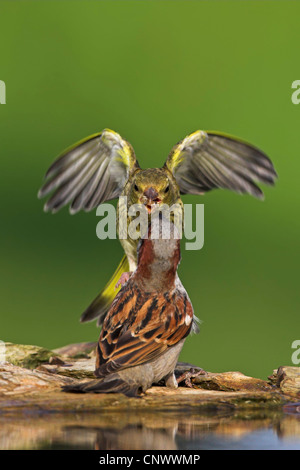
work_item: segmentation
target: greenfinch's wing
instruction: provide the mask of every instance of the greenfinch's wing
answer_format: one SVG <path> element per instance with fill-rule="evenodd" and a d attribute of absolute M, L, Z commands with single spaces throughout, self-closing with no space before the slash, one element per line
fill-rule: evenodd
<path fill-rule="evenodd" d="M 215 188 L 229 189 L 239 193 L 247 193 L 262 199 L 263 193 L 256 183 L 262 183 L 273 185 L 277 176 L 276 172 L 270 159 L 259 149 L 239 139 L 219 132 L 198 130 L 174 146 L 167 159 L 165 167 L 169 169 L 176 179 L 182 194 L 201 194 Z"/>
<path fill-rule="evenodd" d="M 38 193 L 39 199 L 55 191 L 45 205 L 44 210 L 54 213 L 64 206 L 70 204 L 70 212 L 75 213 L 82 209 L 86 211 L 90 211 L 101 203 L 119 197 L 126 182 L 132 173 L 139 167 L 132 146 L 117 133 L 106 128 L 100 133 L 95 134 L 81 141 L 69 149 L 52 164 L 45 176 L 46 181 Z"/>

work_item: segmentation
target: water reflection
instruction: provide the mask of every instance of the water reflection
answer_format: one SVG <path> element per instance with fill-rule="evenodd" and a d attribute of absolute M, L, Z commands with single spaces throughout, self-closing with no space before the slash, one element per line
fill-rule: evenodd
<path fill-rule="evenodd" d="M 248 449 L 300 449 L 300 404 L 287 406 L 281 411 L 235 411 L 231 408 L 213 409 L 201 414 L 184 411 L 176 412 L 114 413 L 110 412 L 94 414 L 59 414 L 55 413 L 38 415 L 30 414 L 0 416 L 0 449 L 62 449 L 137 450 L 214 449 L 236 449 L 241 448 Z"/>

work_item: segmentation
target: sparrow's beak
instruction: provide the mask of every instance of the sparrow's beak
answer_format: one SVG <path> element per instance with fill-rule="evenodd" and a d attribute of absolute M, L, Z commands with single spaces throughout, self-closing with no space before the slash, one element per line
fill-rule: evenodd
<path fill-rule="evenodd" d="M 141 201 L 146 207 L 149 213 L 153 210 L 155 206 L 161 202 L 161 200 L 159 197 L 158 192 L 152 187 L 150 187 L 145 190 L 141 199 Z"/>

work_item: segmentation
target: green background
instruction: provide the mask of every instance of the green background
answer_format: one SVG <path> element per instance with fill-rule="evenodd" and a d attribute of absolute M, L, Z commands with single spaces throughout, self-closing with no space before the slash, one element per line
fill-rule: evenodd
<path fill-rule="evenodd" d="M 79 324 L 79 316 L 112 274 L 123 253 L 118 240 L 99 241 L 96 237 L 96 211 L 70 216 L 66 208 L 55 215 L 45 214 L 36 195 L 47 167 L 64 148 L 86 136 L 107 127 L 114 129 L 131 142 L 143 167 L 162 165 L 171 147 L 187 134 L 199 128 L 219 130 L 239 136 L 262 148 L 272 158 L 280 179 L 275 188 L 265 188 L 265 202 L 223 191 L 212 192 L 204 197 L 186 196 L 184 202 L 205 203 L 205 244 L 202 251 L 184 251 L 180 269 L 180 276 L 203 323 L 200 334 L 187 339 L 181 358 L 212 371 L 237 370 L 265 378 L 279 365 L 291 365 L 291 342 L 300 338 L 299 299 L 299 139 L 300 107 L 291 103 L 291 83 L 299 77 L 300 3 L 285 1 L 276 2 L 246 1 L 104 1 L 0 2 L 0 79 L 7 83 L 7 105 L 0 105 L 1 179 L 1 305 L 0 338 L 7 341 L 58 347 L 73 342 L 97 340 L 99 332 L 93 324 Z"/>

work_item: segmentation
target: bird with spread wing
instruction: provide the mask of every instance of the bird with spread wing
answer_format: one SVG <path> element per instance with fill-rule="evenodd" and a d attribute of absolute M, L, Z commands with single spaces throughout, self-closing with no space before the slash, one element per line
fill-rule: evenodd
<path fill-rule="evenodd" d="M 45 211 L 55 213 L 68 204 L 72 215 L 81 210 L 90 211 L 102 203 L 126 195 L 128 208 L 133 204 L 143 204 L 149 213 L 162 205 L 182 204 L 181 194 L 203 194 L 215 188 L 228 189 L 241 194 L 246 193 L 261 199 L 264 195 L 257 183 L 273 185 L 277 176 L 271 161 L 261 150 L 239 139 L 219 132 L 199 130 L 189 135 L 173 147 L 163 167 L 159 168 L 141 169 L 132 146 L 117 133 L 106 128 L 101 132 L 86 138 L 64 152 L 50 167 L 45 176 L 45 182 L 39 192 L 39 198 L 52 194 L 44 206 Z M 106 286 L 81 316 L 82 322 L 98 319 L 98 325 L 102 324 L 106 314 L 117 292 L 116 285 L 124 273 L 133 272 L 137 265 L 137 241 L 129 238 L 120 240 L 125 253 L 116 271 Z"/>

